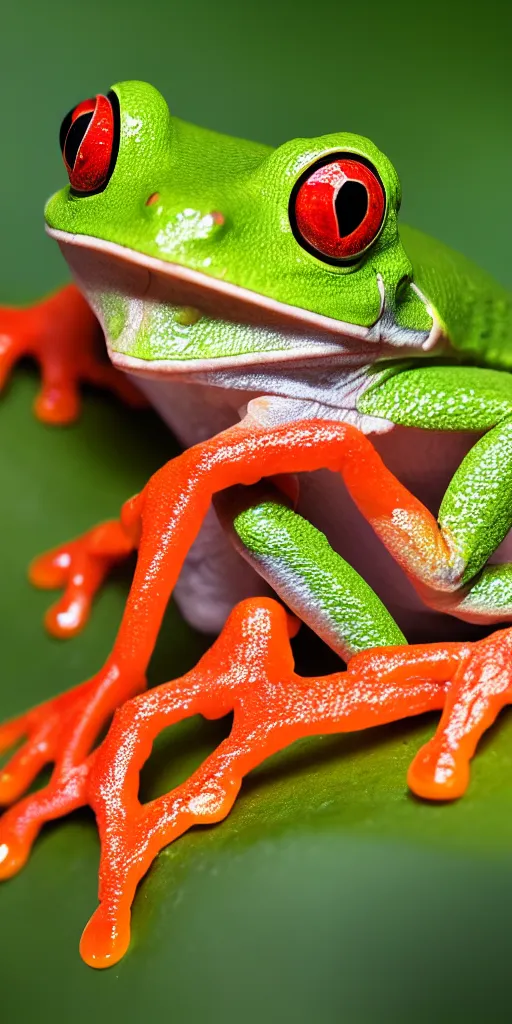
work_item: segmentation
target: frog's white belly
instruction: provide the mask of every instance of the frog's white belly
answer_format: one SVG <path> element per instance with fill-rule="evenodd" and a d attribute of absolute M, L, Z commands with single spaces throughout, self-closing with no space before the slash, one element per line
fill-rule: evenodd
<path fill-rule="evenodd" d="M 435 612 L 423 605 L 412 586 L 352 502 L 340 477 L 327 470 L 301 475 L 300 512 L 326 534 L 331 544 L 371 585 L 394 617 L 410 641 L 442 640 L 450 637 L 461 639 L 475 632 L 475 628 L 452 617 Z M 245 596 L 268 593 L 268 587 L 234 549 L 211 508 L 202 530 L 190 552 L 175 591 L 175 597 L 186 619 L 203 632 L 218 632 L 235 603 Z M 450 479 L 476 438 L 474 434 L 452 433 L 395 427 L 385 434 L 372 434 L 372 441 L 391 471 L 435 514 Z M 136 381 L 183 445 L 187 447 L 206 439 L 239 421 L 239 410 L 254 394 L 214 387 L 145 377 Z M 491 560 L 497 562 L 512 561 L 512 530 Z"/>

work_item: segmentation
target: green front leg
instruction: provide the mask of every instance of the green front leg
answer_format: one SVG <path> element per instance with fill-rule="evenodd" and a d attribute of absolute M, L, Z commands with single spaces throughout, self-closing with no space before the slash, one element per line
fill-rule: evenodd
<path fill-rule="evenodd" d="M 434 570 L 428 561 L 405 565 L 406 571 L 428 603 L 470 621 L 487 622 L 503 621 L 512 618 L 512 565 L 486 567 L 486 562 L 512 527 L 512 376 L 503 372 L 470 367 L 444 366 L 425 366 L 388 376 L 384 372 L 360 400 L 359 408 L 361 412 L 390 419 L 398 425 L 450 431 L 485 431 L 462 462 L 447 488 L 437 517 L 443 543 Z"/>
<path fill-rule="evenodd" d="M 371 648 L 406 643 L 405 637 L 374 591 L 348 563 L 332 549 L 324 535 L 307 521 L 284 504 L 282 495 L 266 486 L 233 488 L 216 496 L 215 506 L 222 522 L 228 529 L 236 546 L 243 556 L 268 582 L 289 608 L 347 662 L 355 653 Z"/>

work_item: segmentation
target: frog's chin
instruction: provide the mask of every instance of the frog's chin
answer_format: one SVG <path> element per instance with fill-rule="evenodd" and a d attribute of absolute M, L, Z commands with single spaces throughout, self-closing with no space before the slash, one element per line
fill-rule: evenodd
<path fill-rule="evenodd" d="M 431 310 L 432 326 L 430 332 L 399 326 L 387 305 L 382 279 L 377 275 L 381 298 L 380 316 L 372 326 L 366 327 L 335 319 L 288 304 L 193 269 L 145 255 L 127 247 L 90 236 L 65 232 L 46 226 L 47 233 L 57 241 L 81 290 L 98 316 L 104 330 L 110 358 L 115 365 L 132 373 L 158 375 L 189 374 L 209 370 L 303 360 L 334 361 L 351 366 L 372 363 L 379 359 L 423 354 L 444 343 L 440 326 Z M 417 296 L 426 304 L 424 297 L 415 289 Z"/>

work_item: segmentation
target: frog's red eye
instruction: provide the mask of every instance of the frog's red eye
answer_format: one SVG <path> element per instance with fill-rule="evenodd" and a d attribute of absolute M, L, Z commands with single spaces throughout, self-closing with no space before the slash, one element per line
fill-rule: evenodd
<path fill-rule="evenodd" d="M 295 186 L 290 203 L 290 219 L 295 236 L 301 245 L 316 256 L 329 263 L 350 262 L 358 258 L 375 241 L 383 222 L 386 204 L 385 191 L 375 169 L 356 156 L 349 154 L 339 154 L 323 160 L 305 172 Z"/>
<path fill-rule="evenodd" d="M 60 145 L 73 193 L 84 195 L 96 193 L 104 189 L 113 171 L 117 154 L 119 138 L 119 113 L 117 97 L 111 92 L 108 96 L 100 95 L 82 102 L 75 107 L 63 120 L 60 131 Z"/>

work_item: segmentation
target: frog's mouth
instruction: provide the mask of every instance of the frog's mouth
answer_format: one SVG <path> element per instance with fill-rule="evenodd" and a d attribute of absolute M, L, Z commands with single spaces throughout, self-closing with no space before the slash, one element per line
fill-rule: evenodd
<path fill-rule="evenodd" d="M 442 331 L 434 313 L 428 309 L 433 324 L 429 332 L 400 326 L 387 302 L 382 280 L 377 277 L 381 295 L 381 309 L 377 321 L 370 327 L 358 326 L 293 306 L 198 271 L 142 254 L 121 245 L 84 235 L 71 234 L 46 226 L 47 233 L 58 242 L 79 286 L 97 315 L 104 329 L 109 355 L 115 366 L 132 373 L 165 376 L 196 373 L 223 368 L 264 365 L 271 362 L 338 361 L 345 365 L 359 365 L 386 358 L 428 353 L 442 341 Z M 428 308 L 426 299 L 412 283 L 416 298 Z"/>

